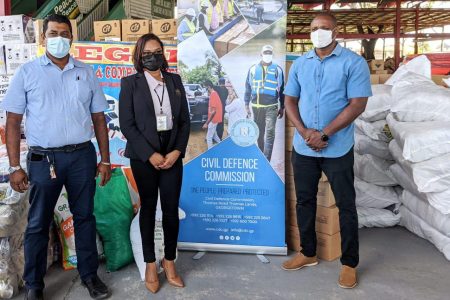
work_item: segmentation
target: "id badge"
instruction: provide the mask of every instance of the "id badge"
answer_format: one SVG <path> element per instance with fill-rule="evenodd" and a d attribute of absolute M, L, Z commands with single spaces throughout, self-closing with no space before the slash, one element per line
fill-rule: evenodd
<path fill-rule="evenodd" d="M 163 114 L 159 115 L 157 115 L 157 130 L 158 132 L 163 131 L 167 131 L 168 129 L 168 119 L 167 115 Z"/>

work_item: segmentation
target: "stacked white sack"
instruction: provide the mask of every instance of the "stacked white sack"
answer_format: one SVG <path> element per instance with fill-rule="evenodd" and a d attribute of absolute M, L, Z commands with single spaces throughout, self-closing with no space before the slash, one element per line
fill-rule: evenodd
<path fill-rule="evenodd" d="M 414 233 L 431 241 L 450 261 L 450 113 L 450 90 L 435 84 L 428 75 L 424 76 L 416 73 L 428 73 L 424 71 L 429 66 L 423 58 L 416 65 L 422 72 L 408 72 L 404 70 L 393 81 L 391 113 L 386 117 L 389 127 L 394 139 L 389 145 L 390 152 L 397 163 L 390 167 L 391 173 L 401 185 L 405 189 L 400 199 L 403 205 L 400 209 L 402 216 L 401 224 Z"/>
<path fill-rule="evenodd" d="M 390 138 L 386 131 L 386 116 L 389 114 L 391 102 L 391 92 L 392 86 L 386 85 L 372 85 L 373 96 L 369 98 L 365 112 L 355 121 L 355 165 L 354 163 L 355 177 L 356 201 L 359 223 L 359 227 L 389 227 L 398 224 L 400 220 L 400 215 L 398 215 L 399 196 L 394 187 L 398 185 L 388 168 L 394 163 L 388 147 Z"/>

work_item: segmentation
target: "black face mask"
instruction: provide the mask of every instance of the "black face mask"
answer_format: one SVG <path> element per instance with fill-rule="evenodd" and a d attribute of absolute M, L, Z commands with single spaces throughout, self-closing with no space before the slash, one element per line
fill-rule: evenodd
<path fill-rule="evenodd" d="M 164 62 L 163 55 L 164 54 L 151 54 L 153 55 L 149 55 L 142 57 L 143 67 L 149 70 L 150 71 L 156 71 L 160 69 Z"/>

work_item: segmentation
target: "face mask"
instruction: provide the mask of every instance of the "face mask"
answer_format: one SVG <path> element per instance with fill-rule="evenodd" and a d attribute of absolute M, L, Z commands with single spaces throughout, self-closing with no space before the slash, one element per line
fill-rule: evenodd
<path fill-rule="evenodd" d="M 163 58 L 163 54 L 151 54 L 153 55 L 148 55 L 143 57 L 142 60 L 144 68 L 148 69 L 150 71 L 156 71 L 162 67 L 164 61 Z"/>
<path fill-rule="evenodd" d="M 272 62 L 273 56 L 274 55 L 268 54 L 263 54 L 262 57 L 262 61 L 267 64 Z"/>
<path fill-rule="evenodd" d="M 330 45 L 333 41 L 332 34 L 334 33 L 330 30 L 327 30 L 319 29 L 311 33 L 311 40 L 315 48 L 324 48 Z"/>
<path fill-rule="evenodd" d="M 54 37 L 52 38 L 47 38 L 47 43 L 46 50 L 53 56 L 57 58 L 62 58 L 66 56 L 69 53 L 70 49 L 70 39 L 65 38 L 61 37 Z"/>

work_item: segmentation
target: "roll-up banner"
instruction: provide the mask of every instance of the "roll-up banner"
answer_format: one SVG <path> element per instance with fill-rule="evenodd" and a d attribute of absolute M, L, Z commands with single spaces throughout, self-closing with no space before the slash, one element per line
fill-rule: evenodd
<path fill-rule="evenodd" d="M 179 207 L 187 214 L 180 224 L 179 249 L 265 254 L 286 254 L 285 235 L 285 208 L 284 167 L 285 163 L 284 138 L 285 120 L 283 106 L 284 97 L 285 39 L 287 6 L 285 1 L 263 0 L 179 0 L 177 4 L 178 12 L 178 71 L 183 80 L 189 104 L 191 119 L 191 134 L 185 159 L 183 183 Z"/>

